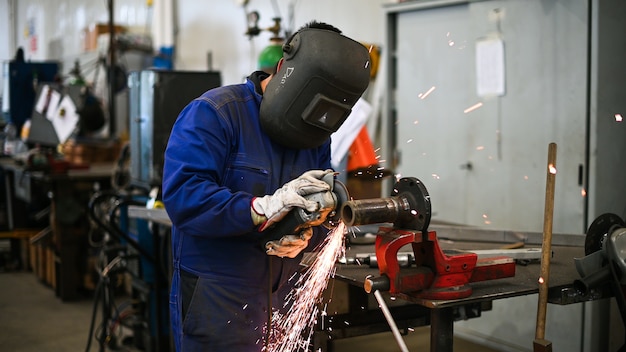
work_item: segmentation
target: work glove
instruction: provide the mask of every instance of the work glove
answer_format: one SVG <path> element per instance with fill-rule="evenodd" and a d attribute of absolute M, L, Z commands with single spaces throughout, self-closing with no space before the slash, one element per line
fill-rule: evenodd
<path fill-rule="evenodd" d="M 303 208 L 310 212 L 316 211 L 318 206 L 317 202 L 305 199 L 303 196 L 324 191 L 328 191 L 332 188 L 328 183 L 322 180 L 326 175 L 333 173 L 333 170 L 312 170 L 304 173 L 297 178 L 285 184 L 272 195 L 267 195 L 263 197 L 256 197 L 252 200 L 251 209 L 252 220 L 255 225 L 261 224 L 258 231 L 262 231 L 279 221 L 294 207 L 298 207 Z"/>
<path fill-rule="evenodd" d="M 268 241 L 266 244 L 266 253 L 269 255 L 274 255 L 280 257 L 294 258 L 303 250 L 308 246 L 309 241 L 312 237 L 313 231 L 311 227 L 303 229 L 298 235 L 285 235 L 278 240 Z"/>

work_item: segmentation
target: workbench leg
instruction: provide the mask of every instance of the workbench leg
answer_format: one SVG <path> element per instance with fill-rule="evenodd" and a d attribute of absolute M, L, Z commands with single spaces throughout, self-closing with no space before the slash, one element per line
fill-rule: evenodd
<path fill-rule="evenodd" d="M 78 259 L 81 249 L 78 245 L 71 243 L 63 243 L 58 250 L 58 257 L 55 261 L 56 271 L 56 292 L 58 297 L 64 302 L 76 300 L 78 297 L 78 289 L 81 285 L 80 280 L 79 267 L 82 265 L 83 261 Z"/>
<path fill-rule="evenodd" d="M 453 326 L 454 320 L 452 307 L 446 307 L 448 308 L 431 309 L 430 346 L 430 352 L 453 352 Z"/>

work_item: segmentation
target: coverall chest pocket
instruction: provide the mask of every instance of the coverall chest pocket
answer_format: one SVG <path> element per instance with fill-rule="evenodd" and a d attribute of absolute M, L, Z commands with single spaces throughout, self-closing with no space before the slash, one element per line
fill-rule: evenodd
<path fill-rule="evenodd" d="M 270 183 L 269 176 L 270 178 L 269 168 L 261 163 L 250 160 L 237 160 L 228 166 L 225 178 L 225 186 L 235 191 L 242 191 L 250 193 L 256 196 L 262 196 L 266 194 L 266 186 Z"/>

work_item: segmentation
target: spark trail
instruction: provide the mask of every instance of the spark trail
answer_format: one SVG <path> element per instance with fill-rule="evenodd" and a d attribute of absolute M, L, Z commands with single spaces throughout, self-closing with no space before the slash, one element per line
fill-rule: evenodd
<path fill-rule="evenodd" d="M 283 352 L 306 351 L 310 343 L 314 326 L 319 312 L 318 306 L 321 301 L 323 291 L 326 289 L 329 279 L 335 275 L 335 264 L 338 258 L 344 254 L 345 250 L 343 238 L 346 226 L 340 221 L 338 226 L 330 232 L 323 242 L 317 247 L 318 253 L 314 260 L 301 275 L 291 292 L 287 295 L 285 305 L 291 308 L 283 315 L 275 313 L 272 318 L 270 341 L 265 351 L 272 352 Z"/>

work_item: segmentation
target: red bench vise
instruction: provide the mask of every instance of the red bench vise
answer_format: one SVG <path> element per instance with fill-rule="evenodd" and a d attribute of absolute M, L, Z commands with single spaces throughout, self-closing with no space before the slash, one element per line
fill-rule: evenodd
<path fill-rule="evenodd" d="M 380 275 L 379 277 L 370 277 L 365 280 L 365 289 L 368 293 L 376 290 L 388 291 L 392 294 L 403 294 L 419 298 L 448 300 L 469 297 L 473 291 L 469 283 L 515 276 L 515 262 L 513 258 L 503 256 L 479 259 L 476 253 L 457 251 L 444 251 L 440 248 L 435 231 L 428 231 L 431 211 L 430 197 L 424 185 L 416 178 L 401 178 L 395 185 L 391 197 L 350 201 L 344 202 L 341 211 L 341 218 L 347 226 L 393 222 L 393 227 L 381 226 L 376 237 L 375 249 Z M 412 247 L 415 265 L 401 267 L 398 261 L 398 251 L 409 243 Z"/>

